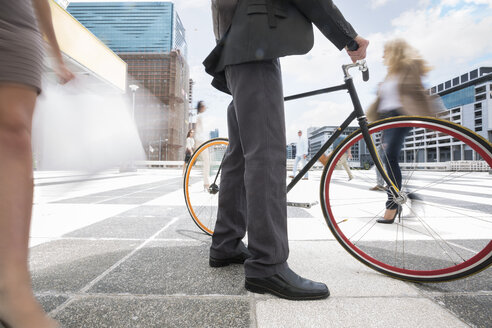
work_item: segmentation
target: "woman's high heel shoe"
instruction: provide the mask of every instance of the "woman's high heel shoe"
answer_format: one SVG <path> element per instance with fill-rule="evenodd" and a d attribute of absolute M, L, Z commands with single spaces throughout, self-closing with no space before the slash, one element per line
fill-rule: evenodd
<path fill-rule="evenodd" d="M 396 217 L 398 216 L 400 222 L 401 218 L 402 207 L 398 206 L 397 210 L 394 215 L 392 219 L 389 219 L 381 218 L 377 220 L 378 223 L 389 224 L 395 223 L 394 222 Z"/>

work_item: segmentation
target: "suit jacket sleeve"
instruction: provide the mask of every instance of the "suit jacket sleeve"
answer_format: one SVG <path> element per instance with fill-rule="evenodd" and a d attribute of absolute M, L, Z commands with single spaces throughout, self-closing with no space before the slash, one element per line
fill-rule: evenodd
<path fill-rule="evenodd" d="M 347 22 L 342 14 L 333 2 L 332 0 L 290 0 L 308 19 L 312 21 L 323 34 L 340 50 L 341 50 L 352 40 L 357 36 L 357 34 L 351 24 Z"/>

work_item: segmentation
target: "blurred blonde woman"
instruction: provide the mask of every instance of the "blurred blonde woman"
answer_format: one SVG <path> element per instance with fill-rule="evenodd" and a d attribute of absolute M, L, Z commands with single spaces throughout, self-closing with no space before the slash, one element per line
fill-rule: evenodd
<path fill-rule="evenodd" d="M 369 121 L 403 115 L 412 115 L 431 116 L 434 111 L 432 103 L 422 82 L 422 78 L 430 71 L 430 67 L 414 48 L 402 39 L 396 39 L 386 43 L 384 49 L 384 64 L 387 68 L 387 75 L 383 82 L 379 85 L 378 96 L 376 100 L 367 111 L 367 117 Z M 402 179 L 401 171 L 398 161 L 405 137 L 411 128 L 396 128 L 383 131 L 382 140 L 382 152 L 380 156 L 392 181 L 397 187 L 401 189 Z M 393 195 L 388 191 L 388 199 L 386 203 L 386 210 L 383 217 L 376 221 L 380 223 L 393 223 L 397 215 L 401 215 L 401 208 L 393 200 Z"/>
<path fill-rule="evenodd" d="M 41 75 L 43 68 L 43 33 L 49 43 L 55 71 L 61 82 L 65 82 L 73 78 L 73 74 L 65 66 L 55 35 L 52 23 L 50 6 L 47 0 L 0 0 L 0 217 L 0 325 L 9 328 L 38 328 L 57 327 L 56 323 L 47 317 L 33 296 L 28 268 L 28 246 L 32 204 L 33 200 L 33 184 L 31 142 L 31 127 L 33 113 L 37 96 L 41 91 Z"/>

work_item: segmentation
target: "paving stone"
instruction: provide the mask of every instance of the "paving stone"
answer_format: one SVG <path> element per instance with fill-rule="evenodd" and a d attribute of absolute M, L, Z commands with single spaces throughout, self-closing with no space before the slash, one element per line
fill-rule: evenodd
<path fill-rule="evenodd" d="M 86 298 L 75 301 L 57 315 L 56 319 L 66 328 L 148 328 L 179 327 L 192 328 L 196 327 L 225 328 L 243 328 L 250 327 L 250 306 L 249 301 L 240 299 L 222 299 L 218 297 L 194 299 L 189 298 L 160 299 L 118 298 L 97 298 Z"/>
<path fill-rule="evenodd" d="M 430 292 L 492 292 L 492 268 L 489 268 L 481 272 L 469 277 L 463 279 L 442 283 L 435 283 L 429 284 L 417 283 L 414 285 L 425 291 Z"/>
<path fill-rule="evenodd" d="M 172 179 L 143 184 L 126 188 L 122 188 L 88 195 L 81 197 L 70 198 L 54 202 L 55 203 L 87 203 L 102 202 L 106 204 L 142 204 L 170 192 L 174 191 L 177 185 L 181 183 L 182 179 L 180 178 L 174 178 Z"/>
<path fill-rule="evenodd" d="M 119 217 L 147 217 L 145 216 L 153 217 L 172 218 L 180 216 L 183 216 L 187 214 L 186 208 L 183 206 L 178 206 L 174 207 L 170 206 L 159 206 L 151 205 L 153 206 L 146 205 L 135 207 L 129 210 L 122 213 L 118 214 Z"/>
<path fill-rule="evenodd" d="M 314 216 L 311 214 L 307 211 L 305 209 L 292 207 L 287 207 L 287 214 L 288 218 L 311 218 Z"/>
<path fill-rule="evenodd" d="M 462 295 L 458 296 L 446 295 L 444 296 L 436 297 L 436 302 L 437 301 L 459 317 L 464 321 L 468 323 L 473 327 L 480 328 L 490 328 L 492 325 L 492 295 Z"/>
<path fill-rule="evenodd" d="M 173 217 L 177 217 L 180 219 L 168 229 L 167 229 L 157 236 L 156 239 L 190 239 L 205 242 L 209 242 L 211 239 L 211 237 L 203 232 L 194 222 L 188 212 L 187 208 L 183 206 L 179 207 L 164 207 L 166 212 Z"/>
<path fill-rule="evenodd" d="M 69 297 L 65 295 L 57 295 L 59 296 L 51 295 L 36 295 L 36 298 L 41 305 L 44 311 L 47 313 L 51 312 L 66 301 L 67 301 Z"/>
<path fill-rule="evenodd" d="M 326 283 L 333 296 L 354 297 L 372 297 L 379 296 L 384 297 L 389 296 L 394 297 L 401 296 L 414 297 L 419 295 L 418 290 L 409 284 L 396 279 L 390 278 L 367 267 L 355 259 L 347 252 L 335 241 L 329 241 L 301 242 L 298 241 L 290 243 L 290 247 L 289 266 L 296 272 L 306 278 Z"/>
<path fill-rule="evenodd" d="M 79 240 L 59 240 L 37 246 L 31 249 L 30 258 L 33 286 L 35 292 L 43 292 L 47 291 L 56 292 L 73 292 L 78 291 L 138 246 L 142 242 L 130 241 L 101 241 Z"/>
<path fill-rule="evenodd" d="M 177 294 L 182 295 L 243 295 L 247 293 L 244 287 L 243 265 L 233 265 L 222 268 L 212 268 L 208 266 L 209 250 L 209 243 L 204 243 L 200 246 L 176 246 L 170 243 L 160 242 L 154 242 L 148 247 L 142 248 L 89 290 L 93 293 L 115 293 L 171 295 Z"/>
<path fill-rule="evenodd" d="M 124 238 L 147 239 L 164 227 L 171 221 L 171 218 L 155 217 L 148 216 L 122 217 L 116 216 L 91 225 L 87 227 L 77 230 L 66 235 L 63 237 L 74 237 L 97 238 Z"/>
<path fill-rule="evenodd" d="M 51 204 L 91 204 L 100 203 L 110 198 L 110 197 L 89 196 L 82 196 L 84 197 L 79 197 L 75 198 L 65 199 L 54 202 Z"/>
<path fill-rule="evenodd" d="M 136 195 L 130 195 L 132 196 L 128 196 L 110 199 L 106 201 L 101 202 L 101 204 L 143 204 L 152 200 L 158 197 L 159 196 L 149 197 L 150 196 L 144 197 L 140 197 Z"/>
<path fill-rule="evenodd" d="M 291 328 L 314 328 L 373 327 L 377 328 L 384 327 L 413 328 L 418 327 L 449 328 L 466 327 L 468 326 L 429 299 L 416 298 L 341 298 L 331 297 L 325 301 L 302 302 L 296 302 L 274 299 L 257 302 L 256 312 L 257 316 L 257 326 L 263 328 Z"/>

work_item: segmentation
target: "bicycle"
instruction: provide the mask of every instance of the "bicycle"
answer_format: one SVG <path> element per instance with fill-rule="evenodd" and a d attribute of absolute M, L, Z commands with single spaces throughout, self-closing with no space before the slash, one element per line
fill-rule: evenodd
<path fill-rule="evenodd" d="M 331 154 L 321 176 L 320 191 L 320 205 L 329 228 L 339 243 L 356 259 L 379 272 L 399 279 L 422 282 L 440 282 L 462 278 L 485 269 L 492 264 L 492 216 L 489 204 L 481 204 L 488 210 L 482 211 L 473 209 L 475 199 L 491 199 L 489 188 L 473 186 L 473 179 L 492 179 L 488 172 L 492 166 L 492 144 L 472 131 L 458 124 L 432 117 L 404 116 L 389 118 L 368 124 L 362 108 L 349 69 L 357 68 L 362 71 L 364 81 L 368 80 L 368 69 L 364 60 L 356 63 L 342 66 L 344 74 L 344 84 L 286 97 L 285 101 L 343 90 L 348 91 L 354 107 L 353 111 L 315 155 L 287 186 L 288 193 L 352 122 L 357 119 L 359 128 L 344 139 Z M 221 160 L 227 148 L 228 139 L 216 138 L 203 143 L 192 156 L 184 177 L 184 192 L 187 208 L 197 226 L 207 234 L 212 235 L 216 218 L 220 180 Z M 394 197 L 394 201 L 405 209 L 403 217 L 392 224 L 377 224 L 376 219 L 382 215 L 387 194 L 369 190 L 371 181 L 375 181 L 375 172 L 364 170 L 354 170 L 358 185 L 340 180 L 336 168 L 341 158 L 350 147 L 361 147 L 368 152 L 367 159 L 374 163 Z M 382 132 L 389 129 L 407 127 L 413 129 L 407 135 L 404 148 L 403 181 L 401 191 L 392 181 L 381 160 L 385 158 L 384 148 L 380 147 Z M 453 191 L 458 191 L 467 186 L 478 188 L 468 199 L 453 195 Z M 478 166 L 479 173 L 457 167 L 466 158 L 474 159 L 472 165 Z M 209 172 L 201 172 L 202 153 L 210 158 Z M 311 203 L 287 203 L 291 206 L 310 208 Z M 426 172 L 425 167 L 437 166 L 441 171 Z M 202 179 L 207 174 L 212 184 L 203 186 Z M 442 158 L 460 160 L 443 162 Z M 429 146 L 437 145 L 434 152 Z M 435 156 L 436 162 L 430 162 Z"/>

